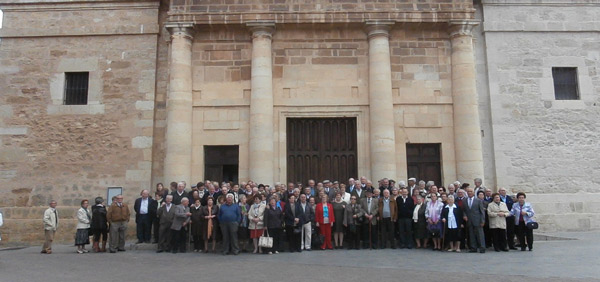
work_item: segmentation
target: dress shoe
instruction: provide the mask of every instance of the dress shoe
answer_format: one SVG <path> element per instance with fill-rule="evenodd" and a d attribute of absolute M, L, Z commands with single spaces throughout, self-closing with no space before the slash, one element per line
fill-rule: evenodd
<path fill-rule="evenodd" d="M 469 253 L 475 253 L 478 251 L 475 249 L 471 249 L 470 248 Z"/>
<path fill-rule="evenodd" d="M 44 254 L 48 252 L 46 250 L 42 250 L 41 253 Z"/>
<path fill-rule="evenodd" d="M 118 249 L 119 252 L 124 252 L 127 250 L 123 249 Z"/>
<path fill-rule="evenodd" d="M 134 244 L 140 244 L 144 242 L 140 240 L 139 240 Z"/>
<path fill-rule="evenodd" d="M 511 250 L 517 250 L 517 248 L 513 246 L 508 248 Z"/>
<path fill-rule="evenodd" d="M 485 248 L 481 248 L 479 252 L 481 253 L 485 253 L 486 252 Z"/>
<path fill-rule="evenodd" d="M 110 249 L 109 252 L 112 253 L 116 253 L 116 251 L 112 249 Z"/>
<path fill-rule="evenodd" d="M 156 253 L 162 253 L 164 251 L 162 250 L 157 250 Z"/>
<path fill-rule="evenodd" d="M 409 246 L 406 248 L 411 249 L 414 247 L 409 245 Z"/>
<path fill-rule="evenodd" d="M 501 250 L 504 252 L 506 252 L 510 251 L 506 248 Z"/>

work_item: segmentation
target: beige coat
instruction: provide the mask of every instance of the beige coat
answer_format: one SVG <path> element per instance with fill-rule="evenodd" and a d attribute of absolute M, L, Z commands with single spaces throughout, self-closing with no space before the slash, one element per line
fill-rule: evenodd
<path fill-rule="evenodd" d="M 76 228 L 79 229 L 86 229 L 90 228 L 90 218 L 88 218 L 89 212 L 88 210 L 81 207 L 77 212 L 77 220 L 78 220 Z"/>
<path fill-rule="evenodd" d="M 487 211 L 489 218 L 489 228 L 492 229 L 498 228 L 501 229 L 506 229 L 506 218 L 509 214 L 509 212 L 505 203 L 501 201 L 499 205 L 494 202 L 489 203 L 487 210 Z M 502 212 L 505 216 L 499 216 Z"/>
<path fill-rule="evenodd" d="M 264 227 L 264 212 L 266 207 L 267 206 L 263 204 L 259 204 L 258 210 L 258 214 L 259 215 L 255 216 L 254 205 L 253 203 L 248 211 L 248 220 L 249 224 L 248 225 L 248 229 L 253 230 L 259 229 L 263 229 Z M 259 221 L 255 223 L 253 219 L 258 217 Z"/>
<path fill-rule="evenodd" d="M 56 231 L 58 226 L 57 218 L 58 212 L 57 212 L 55 217 L 55 215 L 54 211 L 51 207 L 44 211 L 44 216 L 43 220 L 44 224 L 44 229 L 47 230 L 51 230 Z"/>

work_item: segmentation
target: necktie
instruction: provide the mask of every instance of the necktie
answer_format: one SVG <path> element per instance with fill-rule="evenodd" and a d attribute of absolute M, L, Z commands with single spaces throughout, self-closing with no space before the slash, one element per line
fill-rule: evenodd
<path fill-rule="evenodd" d="M 212 234 L 213 223 L 212 222 L 212 218 L 210 218 L 208 219 L 207 234 L 207 238 L 210 239 Z M 212 210 L 210 206 L 208 206 L 208 213 L 209 217 L 211 214 L 212 216 L 211 211 Z"/>
<path fill-rule="evenodd" d="M 473 207 L 472 206 L 472 198 L 469 198 L 469 208 Z"/>

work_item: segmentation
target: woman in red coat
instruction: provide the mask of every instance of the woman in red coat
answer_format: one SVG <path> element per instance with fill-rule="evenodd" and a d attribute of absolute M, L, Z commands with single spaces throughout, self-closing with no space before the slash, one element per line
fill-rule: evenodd
<path fill-rule="evenodd" d="M 324 241 L 321 247 L 322 250 L 329 249 L 333 249 L 331 238 L 331 228 L 335 221 L 334 215 L 333 208 L 332 204 L 328 203 L 328 199 L 327 195 L 324 195 L 321 200 L 321 203 L 317 204 L 315 210 L 315 216 L 316 226 L 319 227 L 320 232 L 324 237 Z"/>

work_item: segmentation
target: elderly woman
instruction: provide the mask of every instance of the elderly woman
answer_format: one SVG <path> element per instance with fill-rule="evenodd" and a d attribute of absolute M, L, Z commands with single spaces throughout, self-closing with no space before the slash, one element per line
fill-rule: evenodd
<path fill-rule="evenodd" d="M 339 249 L 343 248 L 344 232 L 344 226 L 343 221 L 347 203 L 342 200 L 342 196 L 339 192 L 335 194 L 335 199 L 332 203 L 334 213 L 334 217 L 337 219 L 333 226 L 333 230 L 334 240 L 335 249 Z"/>
<path fill-rule="evenodd" d="M 351 194 L 347 192 L 346 191 L 346 185 L 343 183 L 341 183 L 339 193 L 341 194 L 342 200 L 343 201 L 348 204 L 350 203 L 351 199 Z"/>
<path fill-rule="evenodd" d="M 263 232 L 264 224 L 264 214 L 266 205 L 262 204 L 262 194 L 256 194 L 253 199 L 253 203 L 250 207 L 248 211 L 248 228 L 250 232 L 250 238 L 252 239 L 254 248 L 253 253 L 262 253 L 262 248 L 258 246 L 258 241 Z"/>
<path fill-rule="evenodd" d="M 428 239 L 427 230 L 426 206 L 421 195 L 416 195 L 416 204 L 413 213 L 413 223 L 414 237 L 416 244 L 416 248 L 421 248 L 421 244 L 423 241 L 423 247 L 427 248 Z M 418 189 L 413 190 L 418 192 Z"/>
<path fill-rule="evenodd" d="M 353 195 L 350 199 L 350 203 L 345 207 L 345 215 L 343 219 L 343 225 L 347 228 L 349 239 L 348 249 L 360 249 L 360 237 L 362 233 L 361 230 L 361 226 L 364 220 L 364 215 L 365 213 L 361 206 L 357 201 L 357 196 Z"/>
<path fill-rule="evenodd" d="M 218 229 L 218 223 L 217 216 L 219 212 L 219 207 L 214 204 L 214 198 L 209 196 L 207 199 L 207 205 L 202 207 L 202 215 L 203 219 L 202 228 L 204 243 L 204 252 L 207 253 L 208 251 L 208 242 L 212 239 L 212 252 L 215 253 L 217 229 Z"/>
<path fill-rule="evenodd" d="M 441 250 L 441 242 L 442 230 L 441 211 L 444 206 L 442 202 L 438 200 L 437 194 L 435 192 L 430 194 L 430 200 L 427 204 L 425 215 L 428 223 L 427 228 L 431 236 L 434 245 L 433 250 Z"/>
<path fill-rule="evenodd" d="M 268 230 L 268 236 L 273 238 L 273 244 L 272 248 L 268 249 L 268 254 L 272 255 L 273 253 L 278 254 L 278 250 L 280 249 L 280 240 L 282 232 L 283 214 L 282 209 L 277 206 L 277 201 L 276 196 L 269 198 L 269 206 L 264 212 L 264 230 Z"/>
<path fill-rule="evenodd" d="M 240 242 L 240 248 L 241 252 L 246 252 L 246 246 L 249 242 L 249 228 L 248 230 L 249 223 L 248 212 L 250 208 L 249 204 L 247 204 L 247 200 L 246 195 L 240 194 L 238 197 L 238 204 L 240 208 L 241 214 L 241 220 L 239 224 L 238 233 L 238 239 Z"/>
<path fill-rule="evenodd" d="M 489 217 L 487 212 L 485 212 L 485 221 L 483 228 L 484 232 L 485 246 L 485 248 L 491 247 L 492 243 L 490 230 L 489 223 Z M 485 211 L 487 211 L 489 203 L 491 203 L 485 200 L 485 192 L 483 188 L 476 193 L 476 195 L 483 204 L 484 208 Z"/>
<path fill-rule="evenodd" d="M 526 197 L 526 194 L 520 191 L 517 195 L 517 202 L 513 204 L 512 211 L 511 209 L 510 214 L 514 216 L 515 220 L 515 230 L 521 247 L 521 251 L 525 251 L 527 246 L 531 252 L 532 251 L 533 237 L 533 233 L 532 229 L 528 228 L 527 224 L 531 222 L 535 222 L 533 218 L 535 213 L 530 203 L 525 201 Z"/>
<path fill-rule="evenodd" d="M 77 229 L 75 237 L 75 244 L 77 247 L 77 253 L 81 254 L 90 252 L 85 249 L 85 245 L 89 243 L 89 233 L 88 233 L 90 226 L 91 219 L 91 215 L 88 209 L 89 203 L 88 199 L 81 200 L 81 205 L 77 213 Z"/>
<path fill-rule="evenodd" d="M 191 235 L 193 242 L 194 252 L 200 252 L 202 248 L 202 224 L 203 220 L 202 211 L 201 200 L 202 199 L 198 198 L 194 200 L 194 204 L 190 207 L 191 217 Z"/>
<path fill-rule="evenodd" d="M 90 231 L 93 236 L 93 248 L 95 252 L 106 252 L 106 245 L 108 238 L 107 210 L 104 204 L 104 201 L 102 197 L 96 197 L 95 200 L 95 204 L 92 208 L 92 218 L 90 227 Z M 100 238 L 102 238 L 102 248 L 99 247 Z"/>
<path fill-rule="evenodd" d="M 492 236 L 494 249 L 496 252 L 503 251 L 508 251 L 506 239 L 506 221 L 505 219 L 510 213 L 505 203 L 501 201 L 500 195 L 498 193 L 494 193 L 491 197 L 493 202 L 488 204 L 487 213 L 489 217 L 489 222 L 490 232 Z"/>
<path fill-rule="evenodd" d="M 462 209 L 455 205 L 455 201 L 454 196 L 450 195 L 447 199 L 447 203 L 444 207 L 441 214 L 443 224 L 445 224 L 444 241 L 449 243 L 450 248 L 447 250 L 450 252 L 454 251 L 456 252 L 460 252 L 460 231 L 463 224 L 463 214 Z"/>
<path fill-rule="evenodd" d="M 321 199 L 320 203 L 316 205 L 315 212 L 315 216 L 316 226 L 319 228 L 320 232 L 324 237 L 324 241 L 320 248 L 323 250 L 328 249 L 333 249 L 331 238 L 331 229 L 335 222 L 334 212 L 332 204 L 328 203 L 328 196 L 324 194 Z"/>

